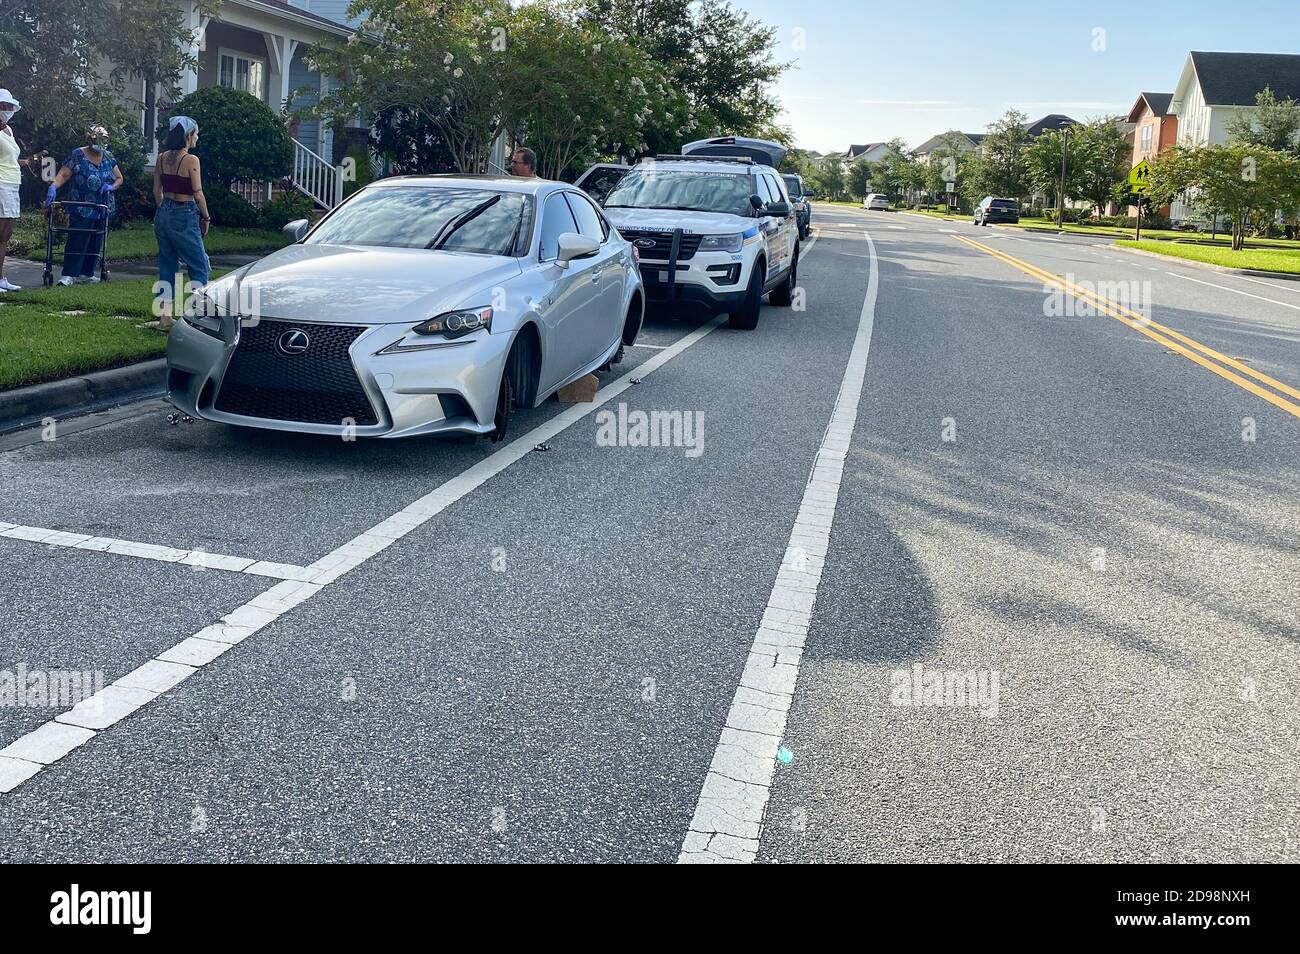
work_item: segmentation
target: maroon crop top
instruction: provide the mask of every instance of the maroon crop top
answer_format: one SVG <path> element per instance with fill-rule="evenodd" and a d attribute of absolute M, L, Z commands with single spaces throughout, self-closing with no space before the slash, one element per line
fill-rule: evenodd
<path fill-rule="evenodd" d="M 163 193 L 170 193 L 180 195 L 193 195 L 194 191 L 189 175 L 168 174 L 160 171 L 160 181 Z"/>

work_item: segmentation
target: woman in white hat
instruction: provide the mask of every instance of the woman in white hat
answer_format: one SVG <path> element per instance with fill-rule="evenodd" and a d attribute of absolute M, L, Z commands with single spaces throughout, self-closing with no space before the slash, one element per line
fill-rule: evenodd
<path fill-rule="evenodd" d="M 20 200 L 19 196 L 21 177 L 19 162 L 20 148 L 8 124 L 21 105 L 7 89 L 0 89 L 0 292 L 19 290 L 19 287 L 4 277 L 4 268 L 8 244 L 20 212 Z"/>

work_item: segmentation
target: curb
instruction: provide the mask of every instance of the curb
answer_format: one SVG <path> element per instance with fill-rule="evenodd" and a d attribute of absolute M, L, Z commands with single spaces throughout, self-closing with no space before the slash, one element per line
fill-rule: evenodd
<path fill-rule="evenodd" d="M 158 358 L 121 367 L 0 392 L 0 434 L 40 423 L 46 417 L 73 417 L 110 406 L 164 393 L 166 388 L 166 358 Z"/>
<path fill-rule="evenodd" d="M 1233 274 L 1242 276 L 1281 279 L 1291 281 L 1300 281 L 1300 273 L 1293 273 L 1252 269 L 1235 268 L 1201 261 L 1118 245 L 1112 245 L 1112 249 L 1132 254 L 1160 259 L 1164 261 L 1187 265 L 1191 267 L 1215 271 L 1226 274 Z"/>

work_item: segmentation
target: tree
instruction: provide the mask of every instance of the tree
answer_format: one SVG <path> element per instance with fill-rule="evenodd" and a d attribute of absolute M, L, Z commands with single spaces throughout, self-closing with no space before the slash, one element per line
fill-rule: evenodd
<path fill-rule="evenodd" d="M 99 38 L 98 52 L 112 64 L 109 76 L 119 95 L 143 86 L 143 98 L 138 101 L 144 111 L 144 139 L 148 144 L 155 136 L 156 93 L 159 85 L 170 99 L 179 94 L 179 79 L 185 70 L 197 68 L 197 23 L 191 21 L 190 4 L 181 5 L 173 0 L 107 0 L 112 29 L 95 31 Z M 199 17 L 215 15 L 222 0 L 196 0 L 194 14 Z"/>
<path fill-rule="evenodd" d="M 846 178 L 844 168 L 839 156 L 833 155 L 821 158 L 818 162 L 810 177 L 813 185 L 819 194 L 830 200 L 839 201 L 845 196 L 846 184 Z"/>
<path fill-rule="evenodd" d="M 776 123 L 780 108 L 771 87 L 790 65 L 775 60 L 776 29 L 760 23 L 725 0 L 578 0 L 579 15 L 593 28 L 641 49 L 651 61 L 664 67 L 676 102 L 660 116 L 648 117 L 643 136 L 648 153 L 675 152 L 687 141 L 723 134 L 748 135 L 789 143 L 790 133 Z"/>
<path fill-rule="evenodd" d="M 988 133 L 982 141 L 979 153 L 971 163 L 964 193 L 977 203 L 985 194 L 1020 199 L 1030 191 L 1031 184 L 1026 153 L 1028 145 L 1025 114 L 1013 109 L 1007 111 L 1001 118 L 988 126 Z"/>
<path fill-rule="evenodd" d="M 651 122 L 662 124 L 673 107 L 672 88 L 664 71 L 636 46 L 593 29 L 590 24 L 546 3 L 519 7 L 509 33 L 512 59 L 526 68 L 504 70 L 505 82 L 518 85 L 506 88 L 503 103 L 503 123 L 517 141 L 528 144 L 538 154 L 538 174 L 550 179 L 573 178 L 592 162 L 609 155 L 630 156 L 645 149 L 644 127 Z"/>
<path fill-rule="evenodd" d="M 1093 205 L 1099 214 L 1104 214 L 1107 203 L 1118 198 L 1117 189 L 1121 185 L 1127 190 L 1127 178 L 1132 151 L 1131 145 L 1118 123 L 1120 117 L 1102 117 L 1073 128 L 1071 145 L 1079 156 L 1079 168 L 1077 184 L 1078 194 Z"/>
<path fill-rule="evenodd" d="M 851 198 L 862 199 L 868 194 L 872 175 L 872 165 L 861 158 L 849 164 L 847 172 L 844 177 L 844 187 Z"/>
<path fill-rule="evenodd" d="M 1058 130 L 1045 131 L 1026 147 L 1024 157 L 1027 182 L 1037 191 L 1047 195 L 1056 195 L 1056 209 L 1064 209 L 1067 202 L 1079 196 L 1083 161 L 1081 143 L 1077 134 L 1072 128 L 1069 132 Z M 1065 193 L 1061 195 L 1062 159 L 1063 147 L 1066 151 Z"/>
<path fill-rule="evenodd" d="M 225 87 L 216 86 L 201 89 L 181 99 L 174 106 L 175 114 L 191 116 L 200 126 L 200 140 L 195 151 L 202 161 L 204 178 L 227 187 L 236 179 L 274 180 L 292 173 L 293 144 L 283 120 L 266 105 L 250 94 Z"/>
<path fill-rule="evenodd" d="M 439 0 L 427 3 L 410 0 L 356 0 L 348 10 L 355 15 L 370 14 L 345 44 L 318 44 L 307 53 L 310 65 L 340 79 L 308 113 L 343 120 L 363 110 L 376 114 L 393 110 L 431 131 L 444 143 L 458 172 L 482 172 L 490 152 L 503 127 L 505 89 L 519 88 L 509 72 L 519 65 L 511 50 L 509 31 L 515 14 L 508 0 Z"/>
<path fill-rule="evenodd" d="M 1230 144 L 1199 147 L 1176 146 L 1164 152 L 1154 161 L 1148 183 L 1149 196 L 1156 205 L 1168 203 L 1182 193 L 1189 201 L 1212 214 L 1218 212 L 1227 215 L 1231 222 L 1233 251 L 1243 248 L 1246 229 L 1255 217 L 1268 214 L 1280 207 L 1295 206 L 1300 200 L 1300 159 L 1278 151 L 1256 146 Z"/>
<path fill-rule="evenodd" d="M 933 150 L 926 163 L 922 165 L 919 188 L 932 197 L 947 196 L 947 182 L 956 183 L 956 193 L 960 197 L 963 185 L 970 174 L 973 151 L 962 146 L 967 141 L 964 135 L 957 131 L 951 131 L 942 135 L 940 145 Z"/>
<path fill-rule="evenodd" d="M 1256 146 L 1300 156 L 1300 106 L 1292 99 L 1277 100 L 1270 87 L 1266 87 L 1256 97 L 1256 107 L 1252 112 L 1239 111 L 1229 119 L 1225 128 L 1231 142 L 1249 146 Z"/>

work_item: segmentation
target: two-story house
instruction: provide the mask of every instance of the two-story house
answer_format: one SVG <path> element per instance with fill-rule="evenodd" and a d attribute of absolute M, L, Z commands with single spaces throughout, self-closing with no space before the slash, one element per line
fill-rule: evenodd
<path fill-rule="evenodd" d="M 1177 140 L 1178 118 L 1169 111 L 1173 93 L 1142 92 L 1127 115 L 1127 122 L 1134 124 L 1133 145 L 1130 166 L 1136 166 L 1143 161 L 1152 159 L 1164 150 L 1175 144 Z M 1171 210 L 1167 205 L 1159 214 L 1168 216 Z M 1130 206 L 1129 215 L 1136 215 L 1136 206 Z"/>
<path fill-rule="evenodd" d="M 1214 52 L 1192 51 L 1188 56 L 1168 108 L 1169 113 L 1177 119 L 1176 141 L 1179 145 L 1196 146 L 1227 143 L 1228 137 L 1227 126 L 1232 117 L 1255 109 L 1256 95 L 1268 87 L 1278 99 L 1300 99 L 1300 54 Z M 1194 218 L 1194 209 L 1177 200 L 1171 208 L 1171 217 L 1177 221 Z"/>

